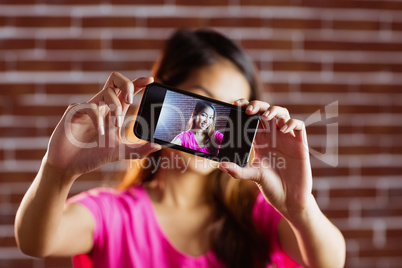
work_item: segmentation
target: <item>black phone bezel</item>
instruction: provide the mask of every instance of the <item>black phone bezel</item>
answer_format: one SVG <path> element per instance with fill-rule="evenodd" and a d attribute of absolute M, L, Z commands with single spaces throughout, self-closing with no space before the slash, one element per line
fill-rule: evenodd
<path fill-rule="evenodd" d="M 204 157 L 219 162 L 226 161 L 233 162 L 240 166 L 244 167 L 248 164 L 249 158 L 252 148 L 252 146 L 259 123 L 259 114 L 247 115 L 245 112 L 245 108 L 237 106 L 190 92 L 182 90 L 155 82 L 147 85 L 143 91 L 143 95 L 141 101 L 138 111 L 137 118 L 134 124 L 133 131 L 136 137 L 145 141 L 157 143 L 164 146 L 175 149 L 195 155 Z M 195 98 L 208 101 L 212 103 L 232 108 L 229 117 L 237 124 L 236 129 L 242 127 L 243 118 L 249 120 L 250 127 L 251 131 L 247 131 L 247 140 L 251 141 L 250 145 L 243 143 L 245 139 L 239 139 L 235 136 L 242 144 L 238 147 L 220 149 L 219 153 L 217 156 L 195 150 L 158 139 L 153 137 L 160 114 L 161 108 L 154 113 L 158 115 L 151 119 L 150 103 L 163 103 L 167 90 L 169 90 Z M 150 101 L 150 93 L 153 87 L 156 86 L 165 90 L 164 95 L 152 96 L 155 101 Z M 144 138 L 142 126 L 137 119 L 139 118 L 143 118 L 149 123 L 150 129 L 146 129 L 150 135 Z M 229 136 L 224 134 L 223 145 L 225 141 L 225 136 L 227 140 Z"/>

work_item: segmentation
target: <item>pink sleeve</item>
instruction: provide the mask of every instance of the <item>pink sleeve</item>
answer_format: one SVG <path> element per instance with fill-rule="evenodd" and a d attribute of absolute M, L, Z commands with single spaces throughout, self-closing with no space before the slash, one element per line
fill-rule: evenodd
<path fill-rule="evenodd" d="M 292 258 L 288 256 L 281 246 L 279 240 L 277 229 L 278 224 L 282 217 L 270 204 L 266 201 L 261 193 L 259 193 L 255 204 L 253 210 L 253 218 L 257 226 L 269 243 L 270 247 L 270 255 L 271 261 L 275 264 L 277 268 L 296 268 L 302 267 L 295 262 Z"/>
<path fill-rule="evenodd" d="M 215 138 L 218 144 L 221 144 L 223 139 L 223 134 L 218 131 L 215 131 Z"/>
<path fill-rule="evenodd" d="M 108 223 L 109 224 L 114 224 L 106 221 L 109 221 L 106 219 L 114 219 L 113 211 L 116 211 L 115 203 L 115 199 L 113 192 L 116 190 L 105 188 L 97 188 L 81 193 L 68 199 L 66 203 L 77 203 L 82 205 L 88 209 L 92 215 L 94 219 L 95 224 L 93 237 L 94 241 L 94 248 L 101 248 L 106 243 L 105 239 L 105 235 L 108 231 L 106 227 Z M 92 265 L 91 252 L 90 255 L 84 254 L 74 256 L 73 259 L 74 267 L 81 268 L 88 268 L 93 267 Z"/>
<path fill-rule="evenodd" d="M 82 205 L 86 207 L 91 213 L 93 217 L 95 222 L 94 237 L 94 242 L 97 242 L 100 238 L 100 237 L 103 232 L 103 220 L 104 216 L 105 208 L 103 203 L 109 203 L 107 202 L 102 202 L 103 200 L 98 196 L 104 195 L 103 191 L 104 189 L 93 189 L 86 192 L 81 193 L 75 196 L 74 196 L 67 200 L 68 203 L 77 203 Z"/>

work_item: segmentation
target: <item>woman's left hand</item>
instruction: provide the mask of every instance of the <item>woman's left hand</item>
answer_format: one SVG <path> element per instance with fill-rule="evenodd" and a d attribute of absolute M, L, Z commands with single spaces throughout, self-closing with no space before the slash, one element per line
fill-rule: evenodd
<path fill-rule="evenodd" d="M 246 114 L 260 114 L 260 122 L 254 142 L 254 146 L 255 156 L 251 164 L 243 168 L 233 163 L 225 162 L 219 163 L 219 168 L 237 179 L 243 179 L 255 181 L 268 202 L 276 208 L 284 217 L 289 219 L 303 212 L 312 196 L 312 175 L 305 126 L 302 121 L 290 118 L 288 110 L 282 107 L 276 106 L 270 106 L 268 103 L 260 101 L 253 101 L 249 102 L 243 98 L 235 102 L 235 105 L 246 107 Z"/>

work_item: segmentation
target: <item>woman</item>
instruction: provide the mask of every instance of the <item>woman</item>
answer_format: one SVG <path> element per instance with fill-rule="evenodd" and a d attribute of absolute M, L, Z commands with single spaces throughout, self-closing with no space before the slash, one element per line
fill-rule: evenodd
<path fill-rule="evenodd" d="M 76 267 L 85 267 L 83 260 L 90 260 L 94 267 L 297 267 L 296 262 L 306 267 L 342 267 L 345 260 L 345 243 L 342 234 L 321 212 L 312 194 L 312 177 L 304 123 L 291 118 L 285 108 L 254 100 L 257 86 L 253 65 L 241 48 L 220 34 L 206 30 L 191 31 L 183 30 L 172 36 L 154 70 L 154 76 L 159 82 L 245 107 L 248 114 L 259 114 L 261 119 L 254 145 L 255 153 L 252 163 L 243 168 L 230 163 L 217 163 L 150 143 L 124 144 L 119 135 L 123 121 L 134 95 L 151 82 L 153 78 L 140 78 L 132 81 L 117 73 L 112 73 L 102 90 L 87 103 L 70 105 L 51 137 L 48 149 L 36 178 L 24 198 L 16 216 L 16 237 L 19 247 L 27 254 L 40 257 L 53 256 L 74 256 Z M 138 169 L 128 170 L 120 189 L 95 189 L 66 201 L 71 186 L 80 175 L 108 163 L 135 155 L 141 158 L 148 154 L 148 158 L 137 161 L 151 163 Z M 266 164 L 273 153 L 285 163 L 285 167 Z M 161 159 L 175 165 L 159 165 Z M 274 137 L 277 145 L 271 147 L 270 142 Z M 109 141 L 105 147 L 102 140 Z"/>
<path fill-rule="evenodd" d="M 223 134 L 218 131 L 215 131 L 216 117 L 216 110 L 214 106 L 210 103 L 202 100 L 198 100 L 196 104 L 191 116 L 189 120 L 189 130 L 183 132 L 177 135 L 171 142 L 175 144 L 179 145 L 195 150 L 210 154 L 217 155 L 219 146 L 221 143 L 223 138 Z"/>

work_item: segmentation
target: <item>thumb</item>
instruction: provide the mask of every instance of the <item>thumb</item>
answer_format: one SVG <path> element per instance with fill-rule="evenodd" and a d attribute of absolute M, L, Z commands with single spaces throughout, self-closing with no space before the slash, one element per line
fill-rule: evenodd
<path fill-rule="evenodd" d="M 239 166 L 233 163 L 227 162 L 221 162 L 218 166 L 219 169 L 227 173 L 231 176 L 236 179 L 252 180 L 256 182 L 258 182 L 259 181 L 261 176 L 260 175 L 257 169 L 254 168 L 250 166 L 242 167 Z"/>
<path fill-rule="evenodd" d="M 162 146 L 158 144 L 149 142 L 145 142 L 147 143 L 133 144 L 125 144 L 124 149 L 125 150 L 124 157 L 126 159 L 138 159 L 143 158 L 149 154 L 151 153 L 162 149 Z"/>

